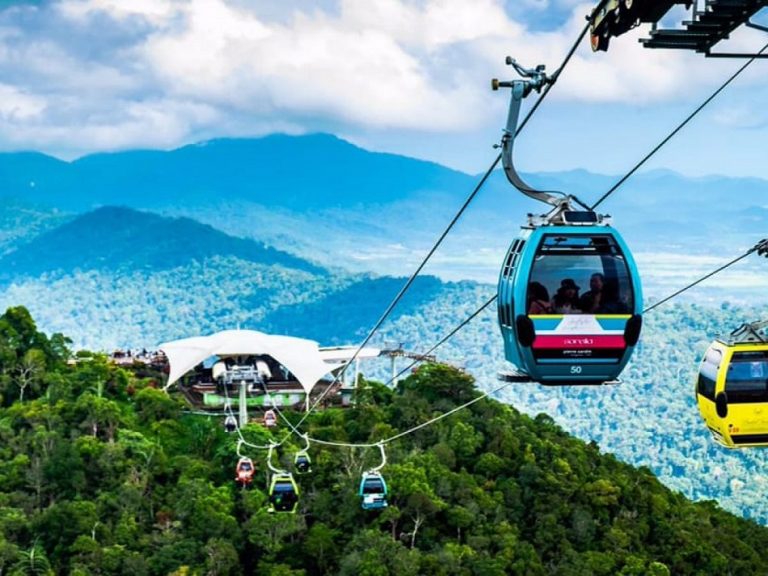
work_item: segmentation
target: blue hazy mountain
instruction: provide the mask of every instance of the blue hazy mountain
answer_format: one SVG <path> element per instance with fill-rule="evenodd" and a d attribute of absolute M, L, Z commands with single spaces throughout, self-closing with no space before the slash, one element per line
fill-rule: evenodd
<path fill-rule="evenodd" d="M 302 136 L 273 135 L 255 139 L 217 139 L 168 151 L 132 151 L 92 154 L 69 163 L 34 152 L 0 154 L 0 195 L 75 211 L 84 211 L 102 205 L 120 205 L 138 208 L 206 206 L 221 201 L 242 200 L 304 212 L 328 208 L 348 209 L 406 201 L 420 193 L 435 192 L 464 200 L 481 176 L 466 174 L 432 163 L 394 154 L 370 152 L 331 135 L 315 134 Z M 752 178 L 730 178 L 717 176 L 689 178 L 665 169 L 636 174 L 600 207 L 629 223 L 650 211 L 675 218 L 719 211 L 730 197 L 738 196 L 741 204 L 765 205 L 768 181 Z M 573 194 L 591 205 L 619 179 L 618 175 L 600 175 L 581 170 L 524 175 L 532 185 Z M 523 217 L 526 212 L 541 212 L 547 207 L 525 198 L 511 188 L 498 169 L 472 204 L 481 210 L 493 209 Z"/>
<path fill-rule="evenodd" d="M 82 212 L 107 204 L 189 216 L 239 236 L 249 236 L 279 247 L 280 242 L 294 243 L 294 248 L 326 254 L 335 252 L 317 240 L 312 225 L 338 245 L 342 237 L 359 246 L 375 243 L 430 241 L 447 223 L 480 180 L 480 175 L 466 174 L 432 163 L 393 154 L 370 152 L 326 133 L 302 136 L 273 135 L 261 138 L 213 140 L 168 151 L 131 151 L 90 155 L 68 163 L 37 153 L 0 153 L 0 196 L 70 212 Z M 610 214 L 631 243 L 644 247 L 659 244 L 656 235 L 674 231 L 674 239 L 700 248 L 702 238 L 720 237 L 724 241 L 732 240 L 733 232 L 758 234 L 765 229 L 768 181 L 752 178 L 686 177 L 664 169 L 634 175 L 598 208 Z M 500 170 L 496 170 L 462 217 L 462 227 L 467 234 L 483 233 L 492 238 L 510 238 L 528 214 L 545 212 L 547 207 L 524 196 L 510 187 Z M 619 180 L 619 175 L 600 175 L 581 170 L 523 175 L 533 186 L 573 194 L 590 206 Z"/>
<path fill-rule="evenodd" d="M 117 272 L 140 270 L 152 271 L 167 270 L 215 256 L 232 256 L 245 261 L 282 266 L 315 274 L 325 273 L 323 269 L 302 259 L 251 240 L 232 237 L 211 227 L 187 218 L 169 218 L 121 207 L 104 207 L 84 214 L 38 236 L 0 258 L 0 279 L 7 281 L 27 277 L 36 277 L 53 272 L 70 273 L 74 271 L 98 270 Z"/>
<path fill-rule="evenodd" d="M 257 139 L 215 140 L 168 151 L 135 151 L 89 155 L 68 164 L 39 154 L 0 154 L 0 188 L 5 196 L 15 196 L 69 210 L 85 210 L 99 205 L 114 204 L 140 208 L 166 206 L 207 204 L 220 200 L 243 200 L 301 210 L 311 210 L 320 207 L 356 205 L 369 202 L 387 203 L 417 191 L 458 189 L 471 180 L 470 176 L 434 164 L 391 154 L 371 153 L 330 135 L 319 134 L 299 137 L 275 135 Z"/>
<path fill-rule="evenodd" d="M 26 204 L 17 200 L 5 198 L 0 201 L 0 257 L 12 251 L 14 247 L 30 240 L 41 233 L 56 227 L 72 218 L 49 208 Z"/>
<path fill-rule="evenodd" d="M 229 197 L 226 186 L 199 189 L 187 199 L 155 163 L 159 181 L 172 188 L 177 204 L 165 203 L 149 172 L 144 171 L 146 210 L 163 208 L 164 213 L 186 213 L 215 226 L 126 209 L 106 208 L 71 217 L 70 221 L 17 242 L 0 262 L 6 280 L 13 280 L 0 291 L 0 305 L 27 305 L 44 331 L 70 334 L 78 345 L 104 350 L 119 346 L 154 346 L 160 342 L 239 326 L 316 338 L 323 344 L 359 342 L 376 320 L 477 182 L 478 178 L 406 158 L 392 157 L 404 168 L 387 180 L 393 186 L 379 197 L 369 197 L 350 180 L 343 194 L 333 190 L 334 177 L 326 176 L 324 189 L 309 187 L 295 193 L 316 202 L 311 206 L 292 197 L 241 196 L 264 181 L 234 183 L 241 191 Z M 648 316 L 642 342 L 620 388 L 553 391 L 532 387 L 508 388 L 506 399 L 530 412 L 546 410 L 583 437 L 596 440 L 632 463 L 653 463 L 654 471 L 691 497 L 720 499 L 733 509 L 768 522 L 760 475 L 765 468 L 766 453 L 713 451 L 706 431 L 696 419 L 688 373 L 693 371 L 710 338 L 744 320 L 763 317 L 762 310 L 742 315 L 729 308 L 709 311 L 697 303 L 668 313 L 664 306 Z M 630 243 L 663 253 L 710 253 L 766 234 L 768 183 L 760 180 L 711 177 L 692 179 L 663 170 L 637 175 L 599 208 L 611 214 Z M 528 212 L 541 212 L 544 207 L 519 195 L 496 173 L 482 190 L 436 256 L 437 266 L 455 265 L 461 278 L 470 265 L 488 264 L 494 276 L 504 250 Z M 488 300 L 495 287 L 467 282 L 449 283 L 428 277 L 420 278 L 371 344 L 402 343 L 409 350 L 423 353 Z M 114 181 L 136 181 L 128 152 L 64 163 L 38 155 L 0 155 L 6 194 L 12 180 L 28 202 L 43 203 L 46 189 L 62 188 L 70 177 L 73 194 L 87 189 L 92 204 L 104 203 L 108 193 L 80 182 L 69 171 L 80 163 L 125 160 L 115 176 L 101 163 L 105 189 Z M 487 389 L 496 388 L 495 373 L 506 367 L 492 306 L 437 351 L 440 357 L 470 367 Z M 542 188 L 564 190 L 592 203 L 618 179 L 575 171 L 526 176 Z M 316 254 L 339 266 L 352 262 L 399 278 L 317 272 Z M 410 171 L 454 174 L 456 180 L 424 177 L 418 186 L 404 184 Z M 24 158 L 31 172 L 10 178 L 7 159 Z M 62 217 L 61 211 L 82 211 L 53 203 L 33 218 Z M 335 150 L 370 154 L 331 138 Z M 679 284 L 680 262 L 672 262 L 671 278 Z M 146 157 L 164 158 L 175 153 L 153 152 Z M 329 169 L 342 170 L 343 155 Z M 302 163 L 298 156 L 289 162 L 297 171 Z M 286 169 L 284 183 L 298 175 Z M 656 258 L 644 275 L 659 268 Z M 22 220 L 9 219 L 7 225 L 18 227 Z M 45 170 L 58 171 L 48 181 Z"/>

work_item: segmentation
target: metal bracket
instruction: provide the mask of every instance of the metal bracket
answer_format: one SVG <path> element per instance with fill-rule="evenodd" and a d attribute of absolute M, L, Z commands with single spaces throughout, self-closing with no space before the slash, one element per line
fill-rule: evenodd
<path fill-rule="evenodd" d="M 762 51 L 755 54 L 741 53 L 714 53 L 706 52 L 705 57 L 726 58 L 742 58 L 747 59 L 751 58 L 756 59 L 768 59 L 768 54 L 762 53 Z M 754 23 L 748 20 L 744 24 L 744 26 L 768 33 L 768 27 Z"/>
<path fill-rule="evenodd" d="M 545 218 L 549 221 L 556 221 L 563 211 L 572 210 L 572 202 L 579 201 L 574 197 L 558 191 L 545 191 L 537 190 L 524 182 L 516 170 L 513 159 L 513 150 L 522 100 L 533 91 L 539 92 L 545 85 L 552 84 L 555 79 L 544 73 L 545 65 L 539 65 L 533 69 L 527 69 L 521 66 L 512 58 L 507 55 L 506 64 L 512 66 L 524 80 L 502 81 L 494 78 L 490 84 L 494 92 L 500 88 L 511 88 L 511 94 L 506 126 L 503 131 L 501 142 L 503 167 L 508 180 L 518 190 L 530 197 L 555 207 Z"/>
<path fill-rule="evenodd" d="M 763 239 L 757 243 L 749 252 L 757 252 L 758 256 L 763 256 L 768 258 L 768 239 Z"/>
<path fill-rule="evenodd" d="M 729 343 L 733 344 L 753 342 L 766 343 L 765 335 L 761 331 L 768 327 L 768 320 L 745 323 L 733 330 L 730 334 Z"/>

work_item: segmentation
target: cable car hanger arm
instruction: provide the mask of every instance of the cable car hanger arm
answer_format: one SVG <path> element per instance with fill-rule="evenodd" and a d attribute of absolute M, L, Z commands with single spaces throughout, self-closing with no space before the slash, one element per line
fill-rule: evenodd
<path fill-rule="evenodd" d="M 272 442 L 269 447 L 269 451 L 266 459 L 269 470 L 275 474 L 288 474 L 285 470 L 274 467 L 272 463 L 272 455 L 275 447 L 279 446 L 279 444 Z"/>
<path fill-rule="evenodd" d="M 766 343 L 766 335 L 762 331 L 766 328 L 768 328 L 768 320 L 762 320 L 749 323 L 744 323 L 730 333 L 730 342 L 734 344 L 749 342 L 755 342 Z"/>
<path fill-rule="evenodd" d="M 544 72 L 545 66 L 540 64 L 534 69 L 527 69 L 518 64 L 513 58 L 507 56 L 506 64 L 512 66 L 524 79 L 520 80 L 506 81 L 492 80 L 492 88 L 495 92 L 500 88 L 511 88 L 511 94 L 506 126 L 504 130 L 501 142 L 503 167 L 508 180 L 517 189 L 530 197 L 553 206 L 558 210 L 568 209 L 571 202 L 575 201 L 586 209 L 588 207 L 574 197 L 558 191 L 540 191 L 525 183 L 516 170 L 513 159 L 513 150 L 522 100 L 533 91 L 540 92 L 543 87 L 556 82 L 557 74 L 549 76 Z"/>

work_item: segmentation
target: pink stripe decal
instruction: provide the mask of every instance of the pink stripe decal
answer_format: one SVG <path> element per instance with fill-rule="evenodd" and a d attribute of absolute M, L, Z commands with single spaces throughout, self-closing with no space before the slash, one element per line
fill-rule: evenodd
<path fill-rule="evenodd" d="M 536 349 L 591 349 L 618 348 L 622 349 L 626 347 L 623 335 L 609 335 L 605 336 L 589 335 L 537 335 L 535 339 L 532 347 Z"/>

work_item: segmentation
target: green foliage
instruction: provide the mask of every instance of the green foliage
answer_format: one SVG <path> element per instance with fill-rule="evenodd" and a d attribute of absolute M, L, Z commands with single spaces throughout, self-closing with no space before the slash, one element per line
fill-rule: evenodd
<path fill-rule="evenodd" d="M 376 443 L 477 398 L 470 406 L 386 445 L 387 465 L 381 470 L 389 486 L 389 507 L 378 512 L 361 510 L 357 489 L 361 473 L 380 463 L 376 448 L 350 449 L 311 443 L 313 474 L 298 477 L 301 494 L 298 514 L 268 514 L 265 451 L 248 450 L 257 467 L 253 489 L 242 490 L 232 482 L 237 437 L 226 435 L 215 418 L 184 413 L 179 397 L 140 383 L 142 377 L 112 365 L 101 355 L 81 354 L 74 365 L 48 360 L 40 381 L 49 388 L 0 409 L 0 571 L 10 574 L 228 575 L 411 574 L 616 575 L 759 574 L 768 572 L 768 529 L 731 515 L 712 502 L 694 504 L 662 485 L 647 468 L 635 469 L 564 432 L 549 415 L 531 417 L 479 394 L 470 375 L 443 365 L 427 365 L 401 382 L 395 390 L 362 379 L 354 407 L 312 412 L 304 426 L 312 438 L 346 442 Z M 265 445 L 284 436 L 285 427 L 274 432 L 252 423 L 241 431 L 250 444 Z M 291 437 L 282 443 L 273 461 L 287 468 L 304 442 Z M 302 415 L 285 411 L 284 417 L 296 422 Z"/>

